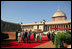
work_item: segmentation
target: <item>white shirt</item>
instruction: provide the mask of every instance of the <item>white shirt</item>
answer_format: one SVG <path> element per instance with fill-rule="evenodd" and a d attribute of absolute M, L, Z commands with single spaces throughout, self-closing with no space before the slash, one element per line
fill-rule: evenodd
<path fill-rule="evenodd" d="M 40 35 L 38 34 L 36 34 L 36 39 L 37 37 L 38 36 Z"/>
<path fill-rule="evenodd" d="M 22 34 L 18 33 L 18 37 L 19 36 Z"/>

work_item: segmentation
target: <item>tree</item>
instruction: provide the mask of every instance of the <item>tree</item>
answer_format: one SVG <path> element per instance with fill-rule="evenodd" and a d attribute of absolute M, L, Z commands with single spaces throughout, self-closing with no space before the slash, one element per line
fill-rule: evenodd
<path fill-rule="evenodd" d="M 64 48 L 63 43 L 64 40 L 64 43 L 69 44 L 71 44 L 71 34 L 65 32 L 61 32 L 56 35 L 54 43 L 56 49 L 57 48 L 58 48 L 59 43 L 60 44 L 60 48 Z"/>

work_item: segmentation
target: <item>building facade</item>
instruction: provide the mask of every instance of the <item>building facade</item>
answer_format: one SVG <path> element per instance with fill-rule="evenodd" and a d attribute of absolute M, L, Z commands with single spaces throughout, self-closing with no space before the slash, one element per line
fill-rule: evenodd
<path fill-rule="evenodd" d="M 22 30 L 20 25 L 15 23 L 7 22 L 6 22 L 2 20 L 1 21 L 1 32 L 6 32 L 4 31 L 9 32 L 15 32 L 16 30 L 20 30 L 21 31 Z"/>
<path fill-rule="evenodd" d="M 51 22 L 47 22 L 44 20 L 43 20 L 39 23 L 35 22 L 35 23 L 24 24 L 20 24 L 23 31 L 24 30 L 30 30 L 34 31 L 34 29 L 41 29 L 43 31 L 53 31 L 53 29 L 50 28 L 70 28 L 71 30 L 71 20 L 67 20 L 66 14 L 62 11 L 61 10 L 57 10 L 52 17 L 52 21 Z M 59 30 L 54 30 L 56 31 L 61 31 Z"/>
<path fill-rule="evenodd" d="M 70 28 L 71 30 L 71 20 L 67 20 L 66 14 L 62 11 L 61 10 L 57 10 L 52 17 L 52 21 L 51 22 L 47 22 L 44 20 L 40 21 L 42 22 L 36 23 L 38 22 L 25 24 L 21 23 L 19 24 L 8 22 L 6 22 L 1 20 L 1 31 L 11 31 L 22 30 L 20 31 L 25 30 L 30 30 L 34 31 L 34 29 L 39 29 L 43 31 L 52 31 L 55 29 L 50 29 L 53 28 Z M 61 31 L 59 30 L 55 30 L 56 31 Z"/>
<path fill-rule="evenodd" d="M 16 30 L 22 31 L 23 30 L 30 30 L 34 31 L 36 29 L 40 29 L 42 31 L 63 31 L 61 30 L 50 29 L 53 28 L 67 28 L 71 29 L 71 20 L 67 20 L 67 18 L 64 12 L 60 10 L 57 10 L 52 17 L 52 21 L 51 22 L 47 22 L 44 20 L 40 21 L 42 22 L 36 23 L 38 22 L 26 24 L 21 23 L 19 24 L 8 22 L 2 21 L 1 19 L 1 32 L 3 33 L 7 33 L 9 36 L 8 40 L 9 39 L 15 39 L 16 37 Z"/>

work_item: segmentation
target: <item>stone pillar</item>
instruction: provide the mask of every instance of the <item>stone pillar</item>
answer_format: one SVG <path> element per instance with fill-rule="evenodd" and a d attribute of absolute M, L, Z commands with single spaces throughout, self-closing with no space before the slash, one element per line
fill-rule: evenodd
<path fill-rule="evenodd" d="M 23 25 L 21 25 L 21 30 L 23 30 Z"/>
<path fill-rule="evenodd" d="M 61 25 L 59 25 L 59 28 L 61 28 Z M 60 31 L 61 31 L 61 30 L 60 29 Z"/>
<path fill-rule="evenodd" d="M 44 31 L 46 31 L 46 26 L 44 26 Z"/>
<path fill-rule="evenodd" d="M 56 27 L 57 28 L 57 24 Z M 57 31 L 57 29 L 55 30 Z"/>
<path fill-rule="evenodd" d="M 45 23 L 43 21 L 43 31 L 45 31 Z"/>
<path fill-rule="evenodd" d="M 52 26 L 49 26 L 49 31 L 51 31 L 50 28 Z"/>
<path fill-rule="evenodd" d="M 51 25 L 50 27 L 50 32 L 51 30 Z"/>
<path fill-rule="evenodd" d="M 57 27 L 58 28 L 58 24 Z M 58 31 L 58 29 L 56 30 Z"/>
<path fill-rule="evenodd" d="M 55 28 L 57 28 L 57 25 L 55 25 Z M 55 31 L 56 31 L 56 30 L 55 29 Z"/>
<path fill-rule="evenodd" d="M 64 28 L 64 27 L 63 23 L 61 26 L 60 24 L 60 28 Z M 62 31 L 64 30 L 59 30 Z"/>
<path fill-rule="evenodd" d="M 62 25 L 62 28 L 64 28 L 64 25 Z"/>
<path fill-rule="evenodd" d="M 64 29 L 64 24 L 63 27 Z"/>
<path fill-rule="evenodd" d="M 47 30 L 47 24 L 46 26 L 46 32 Z"/>
<path fill-rule="evenodd" d="M 59 24 L 58 27 L 59 29 Z M 58 31 L 59 31 L 59 30 L 58 29 Z"/>
<path fill-rule="evenodd" d="M 47 32 L 48 30 L 48 24 L 47 26 Z"/>
<path fill-rule="evenodd" d="M 63 24 L 62 27 L 63 29 Z"/>
<path fill-rule="evenodd" d="M 70 29 L 70 25 L 69 23 L 69 27 Z"/>
<path fill-rule="evenodd" d="M 69 29 L 69 24 L 67 25 L 68 27 Z"/>
<path fill-rule="evenodd" d="M 47 26 L 48 28 L 48 32 L 49 30 L 49 26 Z"/>
<path fill-rule="evenodd" d="M 53 28 L 53 24 L 52 27 Z M 51 30 L 53 31 L 53 29 Z"/>
<path fill-rule="evenodd" d="M 63 28 L 63 25 L 61 25 L 61 28 Z M 62 31 L 63 31 L 63 30 L 62 29 Z"/>
<path fill-rule="evenodd" d="M 52 24 L 51 27 L 52 28 Z M 50 30 L 52 31 L 52 29 Z"/>
<path fill-rule="evenodd" d="M 64 28 L 64 25 L 62 25 L 62 28 Z M 62 31 L 63 31 L 63 30 L 62 29 Z"/>
<path fill-rule="evenodd" d="M 66 29 L 66 24 L 65 27 Z M 65 31 L 66 31 L 66 30 L 65 29 Z"/>
<path fill-rule="evenodd" d="M 70 27 L 71 29 L 71 25 L 70 23 Z"/>
<path fill-rule="evenodd" d="M 62 28 L 62 25 L 60 25 L 60 28 Z"/>
<path fill-rule="evenodd" d="M 61 24 L 60 27 L 61 29 Z"/>
<path fill-rule="evenodd" d="M 66 29 L 66 24 L 65 27 Z"/>
<path fill-rule="evenodd" d="M 58 24 L 57 27 L 58 28 Z M 56 30 L 58 31 L 58 29 Z"/>
<path fill-rule="evenodd" d="M 54 24 L 54 28 L 57 28 L 55 26 Z M 54 30 L 55 32 L 55 29 Z"/>

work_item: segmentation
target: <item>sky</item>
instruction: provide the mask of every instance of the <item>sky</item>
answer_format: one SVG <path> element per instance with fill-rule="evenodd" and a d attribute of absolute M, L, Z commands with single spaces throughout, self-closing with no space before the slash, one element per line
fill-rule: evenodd
<path fill-rule="evenodd" d="M 20 22 L 24 23 L 28 23 L 41 22 L 43 19 L 47 21 L 45 22 L 49 22 L 52 21 L 52 17 L 55 12 L 59 9 L 63 11 L 66 15 L 67 16 L 67 20 L 70 20 L 71 18 L 71 1 L 1 1 L 1 20 L 9 22 L 18 23 L 22 23 Z"/>

